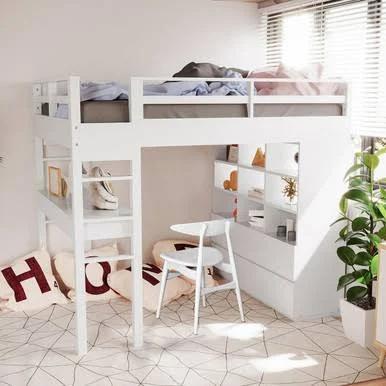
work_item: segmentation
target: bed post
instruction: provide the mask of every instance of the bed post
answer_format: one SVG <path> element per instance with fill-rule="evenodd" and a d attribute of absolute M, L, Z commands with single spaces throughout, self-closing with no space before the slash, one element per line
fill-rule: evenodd
<path fill-rule="evenodd" d="M 35 153 L 36 187 L 39 191 L 44 190 L 45 186 L 44 165 L 44 143 L 41 137 L 35 137 Z M 39 210 L 37 215 L 38 217 L 38 230 L 39 244 L 39 248 L 47 250 L 47 230 L 46 228 L 47 224 L 47 220 L 45 214 Z"/>
<path fill-rule="evenodd" d="M 136 78 L 131 78 L 130 84 L 129 107 L 129 116 L 130 122 L 144 119 L 143 95 L 143 80 Z"/>
<path fill-rule="evenodd" d="M 71 155 L 72 157 L 71 171 L 72 181 L 72 205 L 73 225 L 74 261 L 76 292 L 76 325 L 77 351 L 79 356 L 87 353 L 87 327 L 85 285 L 84 236 L 83 207 L 82 161 L 80 155 L 79 129 L 80 121 L 80 81 L 78 77 L 70 77 L 68 84 L 69 106 L 72 141 Z"/>
<path fill-rule="evenodd" d="M 132 261 L 132 295 L 132 313 L 133 335 L 134 347 L 141 347 L 143 343 L 143 296 L 142 273 L 142 199 L 141 176 L 141 146 L 135 146 L 133 150 L 132 169 L 133 180 L 132 191 L 133 230 L 132 243 L 133 252 L 132 253 L 134 257 Z"/>

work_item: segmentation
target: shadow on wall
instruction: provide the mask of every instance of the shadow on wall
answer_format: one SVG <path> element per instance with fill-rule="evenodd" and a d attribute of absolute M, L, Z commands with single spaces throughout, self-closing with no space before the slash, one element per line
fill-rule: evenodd
<path fill-rule="evenodd" d="M 142 182 L 143 232 L 143 251 L 144 261 L 148 261 L 151 256 L 154 243 L 163 239 L 184 237 L 170 230 L 171 224 L 199 221 L 210 219 L 212 202 L 213 168 L 215 156 L 215 148 L 211 146 L 195 146 L 191 147 L 179 147 L 145 148 L 142 152 Z"/>

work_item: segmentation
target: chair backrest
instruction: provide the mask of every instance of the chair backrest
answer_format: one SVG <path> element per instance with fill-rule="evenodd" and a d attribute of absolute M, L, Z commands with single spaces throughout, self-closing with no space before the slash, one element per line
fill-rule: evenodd
<path fill-rule="evenodd" d="M 176 224 L 171 226 L 171 229 L 177 232 L 193 236 L 201 236 L 205 226 L 205 232 L 203 236 L 207 236 L 208 237 L 221 235 L 227 232 L 227 229 L 229 229 L 230 221 L 231 220 L 224 219 L 220 220 L 216 220 L 200 222 L 183 224 Z"/>

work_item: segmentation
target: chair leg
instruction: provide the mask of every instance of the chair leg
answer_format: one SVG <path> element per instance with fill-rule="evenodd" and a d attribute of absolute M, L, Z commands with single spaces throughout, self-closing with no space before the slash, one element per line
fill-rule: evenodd
<path fill-rule="evenodd" d="M 205 269 L 208 269 L 204 267 L 202 271 L 202 281 L 201 288 L 204 289 L 206 284 L 205 277 L 206 273 Z M 203 307 L 205 307 L 207 306 L 206 301 L 206 297 L 204 291 L 202 293 L 202 301 Z"/>
<path fill-rule="evenodd" d="M 237 278 L 236 280 L 236 286 L 235 290 L 238 304 L 240 315 L 241 321 L 244 322 L 245 322 L 245 318 L 244 315 L 242 302 L 240 290 Z"/>
<path fill-rule="evenodd" d="M 164 261 L 163 271 L 161 280 L 161 284 L 159 297 L 157 310 L 156 314 L 156 318 L 159 319 L 160 317 L 160 313 L 162 305 L 163 299 L 167 281 L 168 273 L 168 265 L 167 261 Z"/>
<path fill-rule="evenodd" d="M 195 298 L 194 319 L 194 334 L 197 335 L 198 331 L 198 330 L 199 308 L 200 304 L 201 284 L 202 278 L 202 266 L 200 270 L 200 268 L 197 269 L 196 279 Z"/>

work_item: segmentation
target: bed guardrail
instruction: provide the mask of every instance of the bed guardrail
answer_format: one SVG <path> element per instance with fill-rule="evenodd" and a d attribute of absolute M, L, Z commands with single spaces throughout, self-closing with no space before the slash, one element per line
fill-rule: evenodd
<path fill-rule="evenodd" d="M 259 104 L 337 104 L 342 105 L 342 110 L 344 115 L 349 115 L 348 109 L 350 94 L 350 84 L 346 81 L 335 79 L 319 79 L 315 80 L 311 79 L 267 78 L 186 78 L 154 77 L 132 77 L 130 85 L 130 121 L 133 121 L 145 119 L 144 114 L 144 107 L 147 105 L 185 104 L 189 105 L 202 104 L 208 104 L 212 105 L 221 104 L 246 104 L 249 118 L 254 118 L 254 105 Z M 247 83 L 247 95 L 225 96 L 207 95 L 197 96 L 144 95 L 144 88 L 145 84 L 150 83 L 179 82 L 177 81 L 190 82 L 222 82 L 226 83 L 233 82 L 243 82 Z M 255 91 L 255 85 L 259 83 L 272 84 L 291 84 L 300 83 L 317 85 L 324 84 L 339 84 L 339 95 L 258 95 Z"/>
<path fill-rule="evenodd" d="M 72 131 L 78 129 L 80 122 L 80 78 L 76 76 L 71 76 L 67 79 L 58 79 L 39 81 L 34 82 L 32 89 L 36 136 L 44 138 L 46 142 L 60 144 L 71 148 L 73 138 Z M 60 114 L 59 108 L 62 110 Z"/>

